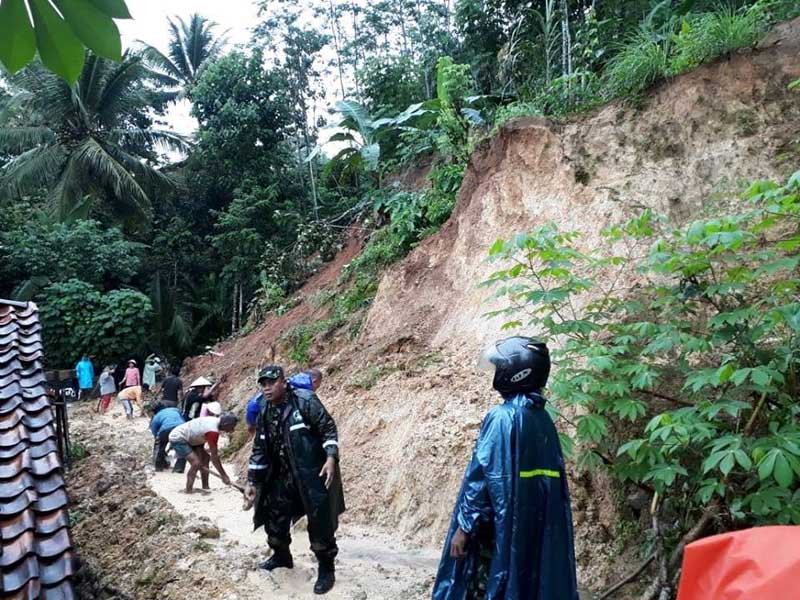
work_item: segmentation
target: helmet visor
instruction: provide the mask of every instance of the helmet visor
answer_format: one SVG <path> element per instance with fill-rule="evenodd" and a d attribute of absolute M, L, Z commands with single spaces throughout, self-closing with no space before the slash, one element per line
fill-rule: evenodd
<path fill-rule="evenodd" d="M 495 373 L 497 362 L 503 358 L 497 349 L 496 344 L 492 344 L 483 351 L 478 361 L 477 366 L 479 370 L 491 373 Z"/>

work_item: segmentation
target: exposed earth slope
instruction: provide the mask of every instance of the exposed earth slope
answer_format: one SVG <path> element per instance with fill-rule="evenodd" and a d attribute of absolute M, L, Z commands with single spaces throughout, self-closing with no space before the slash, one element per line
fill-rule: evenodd
<path fill-rule="evenodd" d="M 339 424 L 342 447 L 342 467 L 349 512 L 344 528 L 356 524 L 382 527 L 405 539 L 435 545 L 441 542 L 462 473 L 483 414 L 497 400 L 488 381 L 473 368 L 480 347 L 501 335 L 501 321 L 484 319 L 486 292 L 476 286 L 496 268 L 485 259 L 493 241 L 550 222 L 582 232 L 586 246 L 599 243 L 599 231 L 645 206 L 683 222 L 701 211 L 703 198 L 733 194 L 748 180 L 784 176 L 797 162 L 800 145 L 800 98 L 786 86 L 800 76 L 800 20 L 779 26 L 755 51 L 732 55 L 654 88 L 637 109 L 614 103 L 589 115 L 563 123 L 531 118 L 512 121 L 473 154 L 453 215 L 440 232 L 426 240 L 406 258 L 385 273 L 364 325 L 355 338 L 342 332 L 315 341 L 310 350 L 311 362 L 327 373 L 321 396 Z M 310 301 L 322 290 L 335 290 L 339 269 L 356 255 L 363 239 L 355 235 L 343 253 L 299 293 L 300 303 L 282 316 L 271 316 L 254 333 L 221 343 L 211 353 L 190 360 L 188 378 L 201 374 L 222 377 L 221 398 L 226 406 L 240 411 L 255 389 L 254 372 L 265 362 L 277 361 L 295 369 L 279 337 L 293 326 L 324 317 L 325 309 Z M 598 589 L 614 578 L 620 548 L 617 512 L 619 503 L 602 477 L 582 475 L 571 480 L 581 582 Z M 241 465 L 248 450 L 245 446 L 236 458 Z"/>

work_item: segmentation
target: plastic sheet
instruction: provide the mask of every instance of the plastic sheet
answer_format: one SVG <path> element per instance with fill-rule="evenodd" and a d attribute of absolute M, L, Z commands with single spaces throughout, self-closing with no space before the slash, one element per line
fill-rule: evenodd
<path fill-rule="evenodd" d="M 771 526 L 750 529 L 708 537 L 687 545 L 684 554 L 683 566 L 677 600 L 791 600 L 800 598 L 800 526 Z"/>

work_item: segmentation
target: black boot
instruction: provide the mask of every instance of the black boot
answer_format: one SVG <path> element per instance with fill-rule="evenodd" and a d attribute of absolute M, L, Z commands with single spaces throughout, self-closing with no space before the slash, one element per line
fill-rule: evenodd
<path fill-rule="evenodd" d="M 320 561 L 319 564 L 318 577 L 314 587 L 314 594 L 324 594 L 331 590 L 334 586 L 335 580 L 335 570 L 333 561 Z"/>
<path fill-rule="evenodd" d="M 278 568 L 286 568 L 293 569 L 293 560 L 289 551 L 284 551 L 282 552 L 274 552 L 270 558 L 260 564 L 260 568 L 266 571 L 271 571 Z"/>

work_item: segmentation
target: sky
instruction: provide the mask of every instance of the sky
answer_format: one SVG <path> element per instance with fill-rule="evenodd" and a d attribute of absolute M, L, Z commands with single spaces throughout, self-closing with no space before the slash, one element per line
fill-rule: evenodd
<path fill-rule="evenodd" d="M 142 40 L 165 52 L 169 37 L 167 17 L 180 16 L 186 20 L 191 13 L 196 12 L 219 24 L 218 32 L 228 30 L 227 37 L 231 45 L 248 42 L 250 35 L 249 28 L 257 22 L 257 9 L 253 0 L 127 0 L 126 2 L 133 19 L 116 21 L 120 31 L 124 48 L 128 47 L 136 40 Z M 184 101 L 171 108 L 167 116 L 167 120 L 176 132 L 186 135 L 193 134 L 197 122 L 191 117 L 189 103 Z"/>

